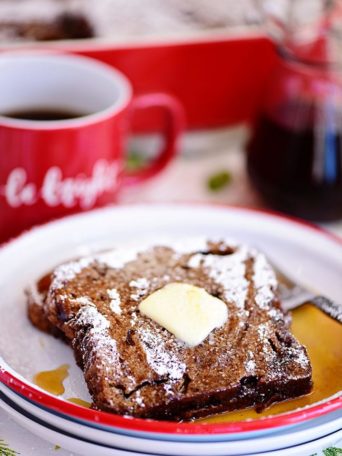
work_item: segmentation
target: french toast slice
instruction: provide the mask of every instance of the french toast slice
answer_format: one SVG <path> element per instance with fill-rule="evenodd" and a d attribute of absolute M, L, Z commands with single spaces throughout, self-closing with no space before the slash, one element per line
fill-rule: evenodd
<path fill-rule="evenodd" d="M 73 348 L 76 359 L 83 371 L 95 408 L 115 413 L 147 418 L 174 420 L 188 420 L 220 412 L 249 407 L 261 410 L 272 403 L 289 399 L 309 393 L 312 387 L 311 365 L 305 348 L 289 332 L 289 319 L 282 310 L 277 295 L 277 282 L 273 271 L 264 256 L 253 249 L 226 241 L 204 241 L 173 243 L 141 249 L 121 249 L 63 264 L 54 270 L 49 278 L 37 283 L 42 295 L 39 317 L 35 318 L 34 301 L 29 299 L 29 313 L 32 323 L 44 330 L 60 332 Z M 139 311 L 139 305 L 143 299 L 170 283 L 185 283 L 202 288 L 225 303 L 228 311 L 227 321 L 221 327 L 214 329 L 202 343 L 192 347 L 177 339 L 173 334 Z"/>

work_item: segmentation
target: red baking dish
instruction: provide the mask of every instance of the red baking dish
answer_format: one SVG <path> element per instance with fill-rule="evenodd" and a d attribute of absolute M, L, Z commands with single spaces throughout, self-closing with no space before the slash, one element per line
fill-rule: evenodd
<path fill-rule="evenodd" d="M 22 48 L 27 49 L 34 48 L 60 50 L 88 56 L 110 64 L 123 72 L 131 81 L 136 93 L 161 91 L 170 93 L 178 97 L 185 107 L 188 128 L 192 129 L 197 128 L 214 127 L 238 123 L 250 120 L 256 112 L 262 91 L 268 76 L 277 58 L 273 44 L 260 30 L 250 27 L 238 27 L 222 34 L 205 32 L 193 36 L 170 38 L 166 40 L 156 38 L 128 43 L 117 43 L 108 40 L 92 39 L 29 44 L 3 44 L 0 49 L 5 50 Z M 144 112 L 144 117 L 138 117 L 135 126 L 136 131 L 151 131 L 158 127 L 159 114 L 151 110 L 148 115 Z"/>

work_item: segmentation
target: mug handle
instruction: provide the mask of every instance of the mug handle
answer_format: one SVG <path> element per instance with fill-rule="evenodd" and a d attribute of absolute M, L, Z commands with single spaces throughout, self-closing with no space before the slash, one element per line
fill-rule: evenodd
<path fill-rule="evenodd" d="M 152 107 L 158 107 L 165 111 L 167 115 L 166 125 L 163 133 L 164 139 L 164 143 L 156 158 L 147 166 L 134 171 L 124 171 L 122 177 L 122 185 L 133 185 L 149 179 L 157 174 L 167 166 L 177 153 L 179 140 L 184 130 L 184 111 L 182 106 L 178 100 L 174 97 L 165 93 L 150 93 L 136 96 L 132 101 L 131 110 L 133 116 L 135 111 L 145 109 Z"/>

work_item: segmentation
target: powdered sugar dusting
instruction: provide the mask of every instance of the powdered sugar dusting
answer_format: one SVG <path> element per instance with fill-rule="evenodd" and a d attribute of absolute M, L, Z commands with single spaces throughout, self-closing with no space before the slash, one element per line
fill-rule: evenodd
<path fill-rule="evenodd" d="M 98 333 L 102 333 L 110 327 L 109 321 L 93 306 L 86 306 L 80 308 L 75 318 L 78 324 L 84 326 L 92 326 L 92 334 Z"/>
<path fill-rule="evenodd" d="M 106 265 L 109 267 L 116 269 L 124 267 L 127 263 L 135 260 L 139 251 L 140 250 L 136 248 L 129 247 L 125 248 L 118 248 L 104 253 L 96 256 L 97 261 Z"/>
<path fill-rule="evenodd" d="M 250 375 L 254 373 L 255 371 L 256 365 L 253 352 L 249 350 L 247 353 L 247 359 L 244 364 L 246 371 L 247 374 Z"/>
<path fill-rule="evenodd" d="M 93 261 L 94 261 L 92 257 L 86 257 L 88 258 L 83 258 L 77 261 L 69 262 L 59 266 L 54 271 L 51 285 L 49 289 L 59 289 L 65 285 L 65 283 L 73 279 L 85 268 Z"/>
<path fill-rule="evenodd" d="M 289 357 L 295 362 L 300 365 L 304 370 L 306 368 L 310 365 L 309 360 L 304 351 L 302 347 L 291 346 L 286 348 L 286 352 Z"/>
<path fill-rule="evenodd" d="M 172 380 L 181 379 L 186 369 L 186 365 L 178 359 L 174 352 L 168 348 L 166 349 L 162 338 L 158 329 L 152 332 L 147 328 L 145 327 L 139 331 L 139 337 L 144 349 L 149 366 L 160 376 L 167 376 Z"/>
<path fill-rule="evenodd" d="M 268 312 L 268 315 L 275 320 L 279 320 L 283 318 L 283 314 L 282 311 L 274 307 L 275 308 L 271 308 Z"/>
<path fill-rule="evenodd" d="M 92 334 L 92 342 L 91 347 L 89 351 L 89 355 L 86 354 L 86 358 L 89 363 L 85 365 L 86 369 L 91 363 L 95 361 L 98 365 L 103 366 L 108 369 L 108 368 L 115 368 L 118 374 L 121 370 L 121 367 L 119 357 L 115 340 L 109 336 L 102 333 L 103 334 L 96 332 Z"/>
<path fill-rule="evenodd" d="M 148 280 L 146 278 L 142 277 L 140 278 L 135 279 L 137 280 L 132 280 L 129 284 L 130 288 L 134 288 L 135 292 L 131 295 L 131 299 L 137 301 L 146 295 L 147 292 L 150 284 Z"/>
<path fill-rule="evenodd" d="M 270 327 L 270 323 L 268 322 L 266 323 L 261 323 L 257 328 L 258 337 L 262 344 L 262 351 L 264 359 L 267 363 L 271 363 L 277 356 L 277 355 L 272 347 L 270 342 L 270 338 L 273 332 Z M 283 355 L 283 359 L 291 360 L 299 365 L 305 370 L 310 364 L 309 360 L 305 352 L 304 348 L 297 343 L 293 345 L 289 346 L 282 345 Z M 280 371 L 278 375 L 281 375 Z"/>
<path fill-rule="evenodd" d="M 119 374 L 120 369 L 121 371 L 119 357 L 115 340 L 109 335 L 108 331 L 110 324 L 106 317 L 99 312 L 96 307 L 90 306 L 83 306 L 78 312 L 72 322 L 77 327 L 83 328 L 88 327 L 84 342 L 86 343 L 87 348 L 83 354 L 83 360 L 85 369 L 88 369 L 94 362 L 99 366 L 104 366 L 106 369 L 114 367 Z"/>
<path fill-rule="evenodd" d="M 255 301 L 258 306 L 264 309 L 267 308 L 274 297 L 274 291 L 277 286 L 277 282 L 275 274 L 273 270 L 266 259 L 264 255 L 259 253 L 255 253 L 254 258 L 254 263 L 253 280 L 256 291 L 255 296 Z"/>
<path fill-rule="evenodd" d="M 201 266 L 208 271 L 208 275 L 217 283 L 223 287 L 225 299 L 230 302 L 235 303 L 239 310 L 243 310 L 248 290 L 248 282 L 245 277 L 246 271 L 246 267 L 245 262 L 248 257 L 248 250 L 244 245 L 236 248 L 234 253 L 227 255 L 220 255 L 208 254 L 204 255 L 200 253 L 194 255 L 189 259 L 188 264 L 189 267 L 197 268 Z"/>
<path fill-rule="evenodd" d="M 274 291 L 277 285 L 275 273 L 267 261 L 264 255 L 254 250 L 248 251 L 247 247 L 243 245 L 238 246 L 233 242 L 229 240 L 229 245 L 235 246 L 236 251 L 229 255 L 213 255 L 215 254 L 204 255 L 199 253 L 192 256 L 188 262 L 188 266 L 192 268 L 198 268 L 202 266 L 208 270 L 208 274 L 212 278 L 224 288 L 225 297 L 227 300 L 235 303 L 239 309 L 243 309 L 247 295 L 248 287 L 248 282 L 245 277 L 246 271 L 246 267 L 245 262 L 250 255 L 254 260 L 253 281 L 256 289 L 255 300 L 257 305 L 262 308 L 268 308 L 270 303 L 274 297 Z"/>
<path fill-rule="evenodd" d="M 107 289 L 107 293 L 109 297 L 111 300 L 109 305 L 111 310 L 115 313 L 120 315 L 121 314 L 121 310 L 120 303 L 121 305 L 121 300 L 120 296 L 118 292 L 115 288 L 111 289 Z"/>
<path fill-rule="evenodd" d="M 262 351 L 265 362 L 269 364 L 276 358 L 276 354 L 275 353 L 268 342 L 267 344 L 265 340 L 264 342 L 262 350 Z"/>
<path fill-rule="evenodd" d="M 101 254 L 98 254 L 82 258 L 78 260 L 65 263 L 57 267 L 54 272 L 51 285 L 51 289 L 59 289 L 65 285 L 69 281 L 75 278 L 83 269 L 96 262 L 101 263 L 111 268 L 115 269 L 124 267 L 127 263 L 136 259 L 139 249 L 126 247 L 128 248 L 117 248 Z"/>
<path fill-rule="evenodd" d="M 171 248 L 175 251 L 175 255 L 187 253 L 198 250 L 207 250 L 208 246 L 207 239 L 201 235 L 196 237 L 186 238 L 182 240 L 177 240 L 170 238 L 163 238 L 151 240 L 123 247 L 113 249 L 103 253 L 87 256 L 75 261 L 65 263 L 55 269 L 51 286 L 51 289 L 59 289 L 69 281 L 75 278 L 81 271 L 92 263 L 98 262 L 110 268 L 117 269 L 123 268 L 126 264 L 137 259 L 140 252 L 147 251 L 158 245 Z M 143 287 L 142 282 L 138 282 L 136 288 L 139 288 L 142 294 Z M 235 245 L 234 241 L 229 241 L 229 245 Z"/>
<path fill-rule="evenodd" d="M 82 296 L 77 298 L 76 297 L 75 301 L 83 306 L 95 306 L 94 304 L 88 296 Z"/>
<path fill-rule="evenodd" d="M 262 352 L 264 359 L 266 363 L 271 363 L 272 361 L 276 356 L 276 355 L 272 348 L 268 339 L 269 339 L 270 335 L 270 329 L 268 321 L 267 323 L 261 323 L 257 328 L 258 337 L 262 345 Z"/>
<path fill-rule="evenodd" d="M 142 397 L 141 396 L 141 391 L 139 390 L 137 390 L 135 394 L 134 399 L 137 404 L 142 407 L 145 407 L 145 404 Z"/>
<path fill-rule="evenodd" d="M 130 323 L 132 327 L 135 326 L 138 321 L 138 317 L 136 312 L 132 312 L 131 314 Z"/>
<path fill-rule="evenodd" d="M 263 341 L 268 337 L 269 331 L 268 324 L 264 323 L 263 323 L 259 325 L 257 331 L 258 331 L 258 335 L 261 341 Z"/>

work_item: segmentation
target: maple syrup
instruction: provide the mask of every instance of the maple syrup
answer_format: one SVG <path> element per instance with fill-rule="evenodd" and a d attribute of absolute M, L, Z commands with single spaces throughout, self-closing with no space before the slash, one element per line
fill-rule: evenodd
<path fill-rule="evenodd" d="M 314 126 L 314 118 L 318 116 L 314 107 L 303 106 L 298 103 L 278 109 L 277 115 L 278 119 L 265 115 L 261 116 L 256 126 L 251 140 L 248 146 L 248 155 L 247 160 L 248 172 L 252 182 L 265 201 L 275 209 L 312 220 L 328 221 L 342 218 L 342 135 L 337 126 L 338 122 L 333 119 L 330 124 L 322 121 L 319 126 Z M 297 121 L 300 113 L 300 121 Z"/>
<path fill-rule="evenodd" d="M 42 371 L 38 373 L 34 376 L 34 383 L 38 385 L 41 388 L 50 393 L 58 396 L 64 394 L 65 390 L 63 382 L 69 375 L 69 365 L 63 364 L 57 368 L 49 371 Z M 71 397 L 66 400 L 73 403 L 87 408 L 91 408 L 91 403 L 82 399 L 75 397 Z"/>
<path fill-rule="evenodd" d="M 239 421 L 249 419 L 256 419 L 291 411 L 304 407 L 323 400 L 333 395 L 342 390 L 342 325 L 329 317 L 312 305 L 307 304 L 293 311 L 292 316 L 292 332 L 299 342 L 306 346 L 313 370 L 313 391 L 308 395 L 300 397 L 296 399 L 285 401 L 271 406 L 259 414 L 253 409 L 247 409 L 225 413 L 199 420 L 200 422 L 219 423 Z"/>
<path fill-rule="evenodd" d="M 224 413 L 199 420 L 200 422 L 219 423 L 239 421 L 249 419 L 256 419 L 291 411 L 323 400 L 342 390 L 342 325 L 330 318 L 312 305 L 307 304 L 293 311 L 292 332 L 299 342 L 307 347 L 313 370 L 313 391 L 308 395 L 275 404 L 258 414 L 254 409 L 247 409 Z M 68 376 L 69 366 L 65 364 L 51 371 L 43 371 L 35 375 L 34 382 L 43 389 L 55 395 L 61 395 L 65 391 L 63 383 Z M 89 408 L 92 404 L 79 398 L 72 397 L 67 400 L 78 405 Z"/>
<path fill-rule="evenodd" d="M 64 394 L 65 390 L 63 383 L 65 379 L 69 376 L 69 365 L 64 364 L 59 367 L 53 370 L 47 371 L 42 371 L 36 374 L 33 380 L 35 384 L 46 391 L 50 393 L 58 396 Z"/>
<path fill-rule="evenodd" d="M 83 406 L 84 407 L 89 408 L 91 407 L 91 403 L 82 399 L 76 397 L 72 397 L 67 399 L 68 401 L 73 403 L 77 405 Z"/>

